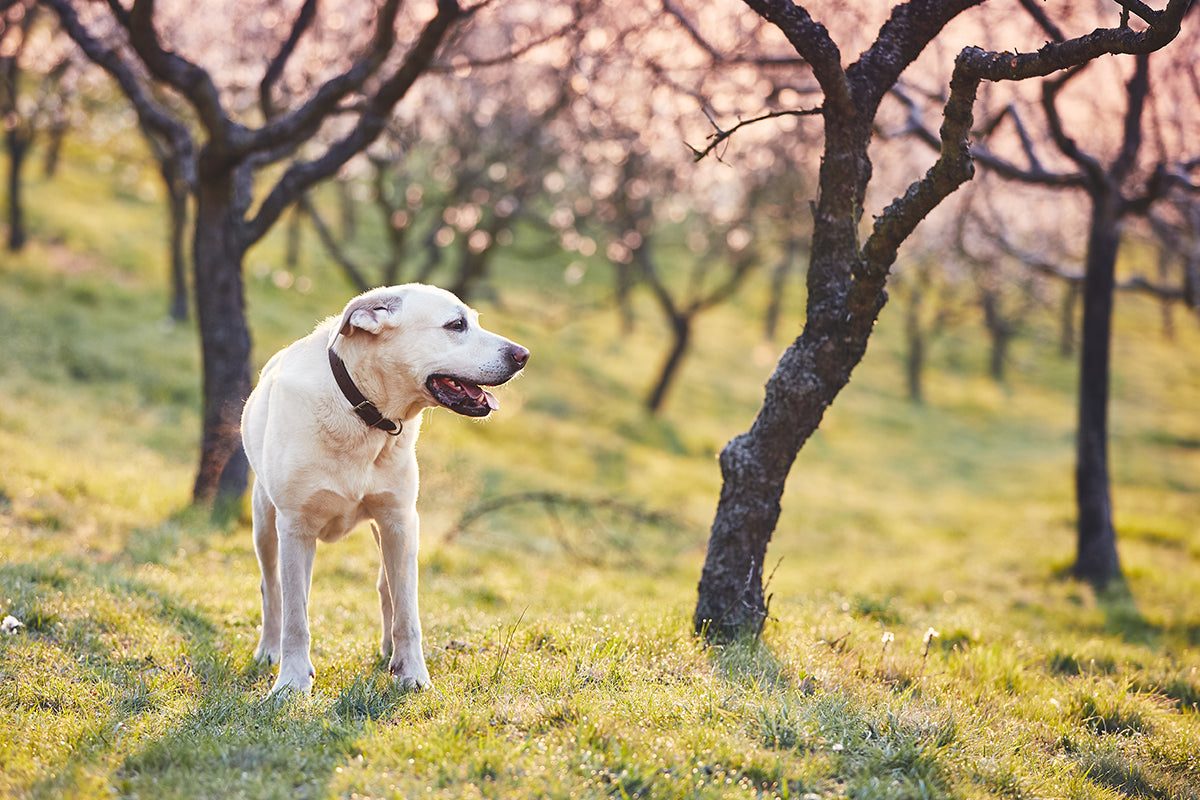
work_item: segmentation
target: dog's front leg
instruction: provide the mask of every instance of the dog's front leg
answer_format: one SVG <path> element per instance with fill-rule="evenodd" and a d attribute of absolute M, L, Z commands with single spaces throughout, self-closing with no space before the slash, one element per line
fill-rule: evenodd
<path fill-rule="evenodd" d="M 295 526 L 279 524 L 278 528 L 279 536 L 279 555 L 282 620 L 280 671 L 271 693 L 287 688 L 305 693 L 310 690 L 315 673 L 310 657 L 310 635 L 308 621 L 308 605 L 316 540 L 296 530 Z"/>
<path fill-rule="evenodd" d="M 392 632 L 393 610 L 390 587 L 388 582 L 386 569 L 382 561 L 382 547 L 380 530 L 377 523 L 372 521 L 371 526 L 373 537 L 381 553 L 381 562 L 378 575 L 377 586 L 381 610 L 382 633 L 379 653 L 384 658 L 388 658 L 392 653 Z"/>
<path fill-rule="evenodd" d="M 423 653 L 417 596 L 418 568 L 417 560 L 419 519 L 416 511 L 409 509 L 378 515 L 379 533 L 377 538 L 382 561 L 381 590 L 381 604 L 385 626 L 390 612 L 390 634 L 391 654 L 389 670 L 396 680 L 407 688 L 424 688 L 431 684 Z M 388 597 L 383 597 L 382 586 L 386 577 Z"/>
<path fill-rule="evenodd" d="M 276 530 L 276 511 L 260 481 L 255 482 L 252 498 L 253 518 L 253 538 L 261 575 L 261 593 L 263 620 L 261 637 L 255 652 L 255 660 L 275 664 L 280 661 L 282 614 L 278 556 L 278 538 Z"/>

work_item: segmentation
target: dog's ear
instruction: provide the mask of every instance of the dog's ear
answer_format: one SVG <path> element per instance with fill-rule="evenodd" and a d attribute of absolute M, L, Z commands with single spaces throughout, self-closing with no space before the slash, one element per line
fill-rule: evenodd
<path fill-rule="evenodd" d="M 386 296 L 375 292 L 358 296 L 350 301 L 344 309 L 339 325 L 331 332 L 330 346 L 338 335 L 350 336 L 357 331 L 361 331 L 376 335 L 386 328 L 396 326 L 401 308 L 401 298 L 397 295 Z"/>

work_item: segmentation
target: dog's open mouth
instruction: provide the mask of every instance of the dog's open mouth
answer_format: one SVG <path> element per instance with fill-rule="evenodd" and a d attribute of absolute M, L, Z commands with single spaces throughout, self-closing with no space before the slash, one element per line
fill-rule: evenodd
<path fill-rule="evenodd" d="M 490 393 L 475 383 L 445 375 L 433 375 L 426 380 L 426 387 L 436 402 L 454 412 L 469 417 L 484 417 L 499 407 L 498 400 Z"/>

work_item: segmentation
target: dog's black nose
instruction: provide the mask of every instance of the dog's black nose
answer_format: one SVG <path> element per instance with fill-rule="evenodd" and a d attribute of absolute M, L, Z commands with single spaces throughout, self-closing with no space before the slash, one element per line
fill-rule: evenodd
<path fill-rule="evenodd" d="M 514 344 L 509 348 L 508 353 L 509 358 L 517 368 L 523 368 L 528 360 L 530 354 L 529 350 L 519 345 Z"/>

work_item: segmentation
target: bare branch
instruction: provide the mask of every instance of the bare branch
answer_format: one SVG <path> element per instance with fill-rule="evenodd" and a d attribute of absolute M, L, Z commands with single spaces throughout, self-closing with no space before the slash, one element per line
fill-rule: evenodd
<path fill-rule="evenodd" d="M 1030 163 L 1028 168 L 1023 168 L 989 150 L 983 143 L 976 141 L 971 144 L 971 155 L 976 162 L 1007 179 L 1048 186 L 1082 186 L 1085 178 L 1079 173 L 1059 173 L 1046 170 L 1037 157 L 1032 140 L 1015 108 L 1010 105 L 983 130 L 988 134 L 1006 117 L 1012 119 L 1022 143 L 1022 147 Z M 916 102 L 909 96 L 904 88 L 897 86 L 892 89 L 891 94 L 906 106 L 909 112 L 906 125 L 900 133 L 913 136 L 936 151 L 940 151 L 942 143 L 941 137 L 925 125 Z"/>
<path fill-rule="evenodd" d="M 1052 41 L 1061 43 L 1066 40 L 1066 36 L 1062 32 L 1060 28 L 1051 20 L 1044 10 L 1039 4 L 1040 0 L 1017 0 L 1020 4 L 1046 33 L 1050 36 Z"/>
<path fill-rule="evenodd" d="M 371 46 L 346 71 L 322 84 L 309 100 L 293 111 L 274 119 L 253 134 L 245 143 L 243 155 L 250 151 L 273 152 L 272 161 L 284 157 L 313 135 L 326 117 L 336 109 L 339 102 L 349 94 L 361 88 L 382 66 L 395 43 L 395 22 L 401 0 L 387 0 L 377 15 Z M 442 16 L 440 11 L 435 20 Z"/>
<path fill-rule="evenodd" d="M 984 0 L 912 0 L 895 6 L 891 15 L 881 28 L 874 42 L 846 72 L 853 87 L 860 110 L 874 111 L 890 87 L 896 83 L 902 73 L 943 29 L 948 22 L 967 9 L 980 4 Z"/>
<path fill-rule="evenodd" d="M 260 106 L 266 119 L 271 120 L 275 115 L 271 95 L 272 89 L 281 76 L 287 63 L 303 35 L 310 27 L 315 17 L 317 0 L 305 0 L 293 24 L 291 32 L 269 65 L 259 86 Z"/>
<path fill-rule="evenodd" d="M 154 25 L 155 0 L 136 0 L 127 15 L 117 13 L 116 18 L 128 32 L 130 44 L 154 77 L 180 92 L 195 109 L 217 150 L 224 150 L 234 144 L 239 135 L 245 132 L 245 128 L 231 119 L 221 104 L 218 89 L 207 71 L 175 53 L 163 48 Z"/>
<path fill-rule="evenodd" d="M 676 20 L 697 46 L 704 50 L 714 62 L 722 64 L 750 64 L 758 66 L 787 66 L 802 65 L 807 63 L 804 59 L 791 57 L 755 56 L 729 55 L 722 53 L 707 40 L 685 14 L 670 0 L 661 0 L 664 11 Z"/>
<path fill-rule="evenodd" d="M 462 12 L 456 0 L 439 0 L 437 14 L 425 27 L 395 72 L 385 80 L 369 99 L 355 126 L 340 140 L 331 145 L 322 156 L 312 161 L 298 162 L 291 165 L 263 201 L 256 215 L 247 228 L 247 243 L 255 242 L 265 234 L 287 207 L 315 183 L 334 174 L 352 157 L 372 142 L 384 128 L 391 111 L 429 65 L 444 37 Z M 269 130 L 269 125 L 258 133 L 262 134 Z"/>
<path fill-rule="evenodd" d="M 1122 7 L 1123 11 L 1123 25 L 1127 25 L 1128 14 L 1131 13 L 1138 17 L 1151 26 L 1157 26 L 1162 17 L 1163 12 L 1156 11 L 1139 0 L 1114 0 L 1118 5 Z"/>
<path fill-rule="evenodd" d="M 721 129 L 709 115 L 709 119 L 716 131 L 708 136 L 709 144 L 702 151 L 687 145 L 694 155 L 694 161 L 700 161 L 741 128 L 764 120 L 788 116 L 809 116 L 820 115 L 824 110 L 820 107 L 810 109 L 792 109 L 769 112 L 751 119 L 741 120 L 730 129 Z"/>
<path fill-rule="evenodd" d="M 855 114 L 855 110 L 850 85 L 842 65 L 841 53 L 825 26 L 815 21 L 804 8 L 787 0 L 746 0 L 747 4 L 758 14 L 773 24 L 782 32 L 799 54 L 810 66 L 826 97 L 825 105 L 835 107 L 839 113 Z"/>
<path fill-rule="evenodd" d="M 297 205 L 309 218 L 319 238 L 326 250 L 334 260 L 343 270 L 360 293 L 371 288 L 357 264 L 349 257 L 344 248 L 338 244 L 323 217 L 315 206 L 308 194 L 302 194 L 297 201 Z"/>
<path fill-rule="evenodd" d="M 148 130 L 160 135 L 168 142 L 179 159 L 181 175 L 190 187 L 196 184 L 195 145 L 187 128 L 156 103 L 144 89 L 131 66 L 123 60 L 115 49 L 107 46 L 92 36 L 80 20 L 69 0 L 41 0 L 53 10 L 63 28 L 89 59 L 103 68 L 119 85 L 131 102 L 142 125 Z"/>
<path fill-rule="evenodd" d="M 994 53 L 975 47 L 965 48 L 957 57 L 940 135 L 940 157 L 921 180 L 914 183 L 877 218 L 871 234 L 863 248 L 862 274 L 886 273 L 894 259 L 898 248 L 921 220 L 947 196 L 973 175 L 974 167 L 968 147 L 968 137 L 972 122 L 972 108 L 979 84 L 984 80 L 1003 81 L 1041 77 L 1063 69 L 1073 70 L 1064 79 L 1047 83 L 1055 85 L 1050 98 L 1084 64 L 1104 53 L 1145 53 L 1164 45 L 1176 36 L 1189 0 L 1172 0 L 1157 20 L 1161 24 L 1140 33 L 1125 29 L 1098 29 L 1087 35 L 1061 43 L 1049 43 L 1035 53 Z M 1059 126 L 1060 148 L 1072 145 Z M 1086 165 L 1088 160 L 1079 152 L 1078 162 Z M 870 298 L 860 297 L 861 302 L 868 302 Z"/>
<path fill-rule="evenodd" d="M 586 14 L 583 3 L 572 4 L 573 18 L 557 29 L 505 53 L 488 58 L 456 60 L 451 64 L 430 65 L 430 73 L 450 73 L 462 68 L 485 68 L 509 63 L 516 60 L 537 48 L 561 38 L 579 29 Z M 477 6 L 466 13 L 474 13 L 483 6 Z"/>
<path fill-rule="evenodd" d="M 1135 70 L 1126 87 L 1126 94 L 1128 101 L 1124 123 L 1121 149 L 1111 168 L 1110 173 L 1115 180 L 1122 180 L 1133 167 L 1143 140 L 1142 133 L 1142 119 L 1149 90 L 1149 54 L 1139 54 L 1135 59 Z"/>

